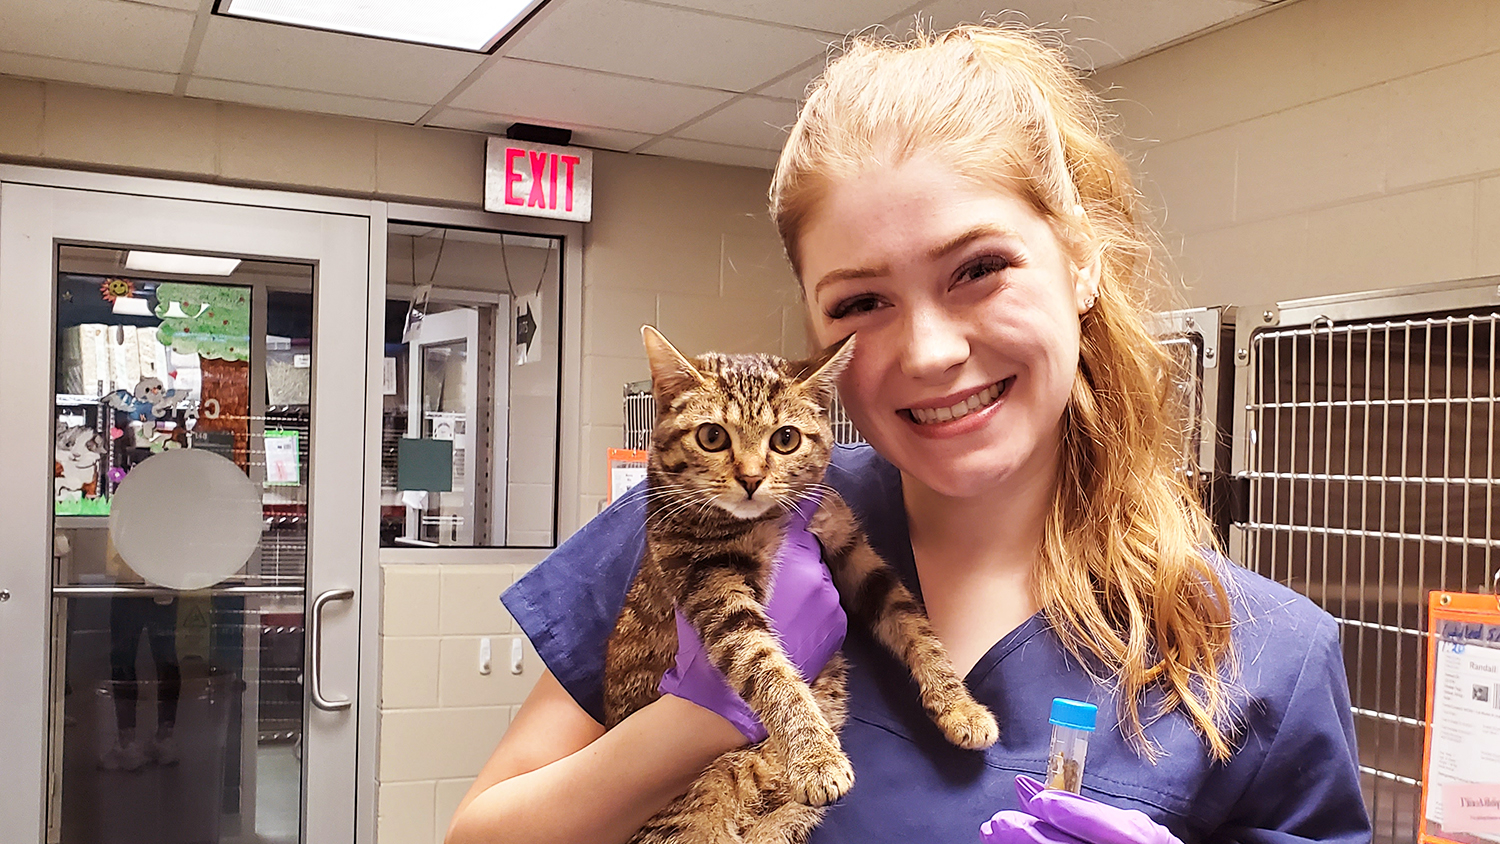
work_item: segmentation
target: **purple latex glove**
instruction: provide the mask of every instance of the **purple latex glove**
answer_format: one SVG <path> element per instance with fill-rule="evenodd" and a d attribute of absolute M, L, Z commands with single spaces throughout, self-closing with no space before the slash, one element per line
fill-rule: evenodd
<path fill-rule="evenodd" d="M 1034 779 L 1021 775 L 1014 780 L 1023 809 L 1001 811 L 980 826 L 980 839 L 985 844 L 1183 844 L 1180 840 L 1140 811 L 1120 809 L 1070 792 L 1046 789 Z"/>
<path fill-rule="evenodd" d="M 847 620 L 828 570 L 821 560 L 821 547 L 807 527 L 820 501 L 815 497 L 801 502 L 789 519 L 786 535 L 773 565 L 766 612 L 786 654 L 807 681 L 813 680 L 843 643 Z M 676 615 L 679 646 L 676 664 L 663 677 L 658 690 L 693 702 L 728 719 L 752 744 L 764 740 L 768 733 L 746 703 L 730 688 L 723 674 L 711 662 L 698 635 L 679 610 Z"/>

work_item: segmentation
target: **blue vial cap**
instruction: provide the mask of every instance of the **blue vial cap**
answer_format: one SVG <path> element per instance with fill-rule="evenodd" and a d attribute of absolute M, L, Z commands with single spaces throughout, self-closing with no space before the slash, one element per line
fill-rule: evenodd
<path fill-rule="evenodd" d="M 1050 724 L 1091 732 L 1095 730 L 1097 717 L 1097 707 L 1093 704 L 1061 698 L 1055 698 L 1052 705 L 1050 720 Z"/>

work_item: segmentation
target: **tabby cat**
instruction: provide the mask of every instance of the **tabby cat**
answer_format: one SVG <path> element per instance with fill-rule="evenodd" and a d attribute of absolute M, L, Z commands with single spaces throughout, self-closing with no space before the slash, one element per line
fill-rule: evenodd
<path fill-rule="evenodd" d="M 912 671 L 925 710 L 952 743 L 971 750 L 991 746 L 999 736 L 994 715 L 971 698 L 915 599 L 867 542 L 847 505 L 822 482 L 833 444 L 826 406 L 855 345 L 852 339 L 819 360 L 793 363 L 770 355 L 704 355 L 688 361 L 649 325 L 642 332 L 650 360 L 657 411 L 648 469 L 646 551 L 608 644 L 604 693 L 607 728 L 659 697 L 660 678 L 674 664 L 677 644 L 674 610 L 679 607 L 704 642 L 705 652 L 765 725 L 767 741 L 725 754 L 673 803 L 646 823 L 633 840 L 642 844 L 661 842 L 802 842 L 820 819 L 825 805 L 841 796 L 853 785 L 853 770 L 836 737 L 845 717 L 844 660 L 836 654 L 809 687 L 782 650 L 762 608 L 772 564 L 783 537 L 788 515 L 806 495 L 823 495 L 810 524 L 847 610 Z"/>

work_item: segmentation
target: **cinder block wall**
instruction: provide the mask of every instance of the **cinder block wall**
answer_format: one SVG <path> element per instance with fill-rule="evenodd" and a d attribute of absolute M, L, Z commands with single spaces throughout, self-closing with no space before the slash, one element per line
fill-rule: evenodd
<path fill-rule="evenodd" d="M 1296 0 L 1260 16 L 1101 73 L 1095 81 L 1114 102 L 1144 173 L 1144 187 L 1162 217 L 1167 240 L 1194 305 L 1246 304 L 1500 273 L 1500 107 L 1500 4 L 1470 0 Z"/>

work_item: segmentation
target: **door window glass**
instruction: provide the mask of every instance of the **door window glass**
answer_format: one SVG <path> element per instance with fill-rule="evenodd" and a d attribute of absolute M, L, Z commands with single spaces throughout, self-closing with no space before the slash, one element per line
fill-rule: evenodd
<path fill-rule="evenodd" d="M 57 253 L 53 497 L 53 667 L 48 840 L 80 844 L 120 841 L 220 841 L 296 842 L 300 831 L 304 588 L 307 564 L 309 420 L 312 354 L 312 267 L 245 260 L 224 277 L 183 276 L 126 269 L 128 250 L 61 245 Z"/>
<path fill-rule="evenodd" d="M 548 547 L 555 541 L 559 388 L 561 239 L 393 223 L 388 242 L 382 466 L 381 543 L 388 546 L 473 546 Z"/>

